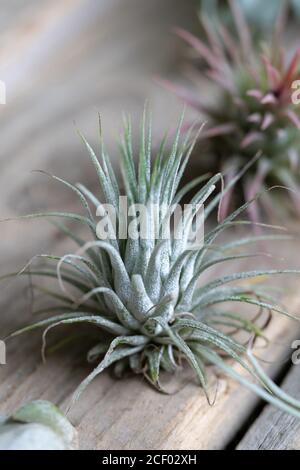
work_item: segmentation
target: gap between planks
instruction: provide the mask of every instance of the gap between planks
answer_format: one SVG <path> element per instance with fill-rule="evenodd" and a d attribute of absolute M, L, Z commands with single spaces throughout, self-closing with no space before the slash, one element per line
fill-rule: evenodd
<path fill-rule="evenodd" d="M 267 405 L 244 436 L 238 445 L 236 450 L 300 450 L 300 420 L 268 405 Z M 282 388 L 292 396 L 296 397 L 300 397 L 300 365 L 293 365 L 282 384 Z"/>

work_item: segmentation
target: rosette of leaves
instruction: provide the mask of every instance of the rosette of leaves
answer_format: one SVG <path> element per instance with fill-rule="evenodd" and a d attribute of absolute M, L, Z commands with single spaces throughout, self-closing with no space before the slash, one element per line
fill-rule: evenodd
<path fill-rule="evenodd" d="M 251 202 L 246 203 L 205 234 L 203 243 L 197 247 L 188 235 L 197 215 L 197 208 L 206 202 L 204 220 L 208 217 L 247 168 L 243 169 L 222 192 L 216 192 L 216 187 L 222 178 L 221 174 L 197 177 L 183 187 L 179 185 L 195 143 L 195 138 L 191 139 L 193 128 L 182 138 L 182 119 L 172 146 L 167 146 L 165 138 L 155 154 L 151 142 L 151 127 L 144 115 L 141 133 L 141 140 L 136 165 L 131 137 L 130 120 L 126 121 L 121 146 L 121 166 L 123 186 L 118 180 L 102 143 L 99 159 L 86 140 L 82 138 L 95 169 L 103 196 L 102 200 L 81 184 L 74 185 L 60 178 L 53 177 L 78 197 L 83 213 L 51 212 L 25 215 L 24 218 L 58 218 L 74 221 L 86 226 L 91 235 L 85 240 L 64 225 L 59 226 L 78 246 L 77 251 L 60 256 L 43 254 L 38 256 L 47 264 L 34 269 L 34 258 L 17 274 L 39 279 L 43 277 L 57 279 L 61 292 L 46 291 L 55 300 L 59 299 L 61 305 L 49 306 L 46 318 L 13 333 L 12 337 L 37 328 L 43 328 L 43 355 L 46 347 L 46 337 L 50 330 L 61 325 L 92 325 L 97 332 L 105 331 L 107 336 L 98 339 L 87 354 L 87 361 L 95 363 L 95 367 L 74 393 L 75 402 L 87 385 L 106 368 L 112 366 L 118 376 L 128 369 L 138 374 L 142 374 L 159 390 L 163 391 L 160 378 L 164 370 L 171 373 L 180 370 L 181 361 L 185 360 L 194 371 L 208 399 L 207 366 L 214 365 L 247 386 L 266 400 L 300 417 L 300 403 L 286 395 L 266 376 L 256 358 L 235 336 L 233 331 L 242 330 L 255 337 L 263 334 L 255 320 L 251 321 L 242 313 L 234 313 L 228 305 L 234 303 L 289 316 L 288 312 L 276 304 L 260 284 L 250 282 L 269 275 L 297 272 L 293 270 L 253 270 L 215 276 L 205 281 L 205 274 L 214 266 L 233 262 L 238 259 L 256 256 L 253 252 L 239 251 L 258 240 L 286 239 L 287 235 L 271 234 L 234 240 L 218 246 L 218 237 L 229 227 L 248 224 L 240 218 Z M 162 210 L 147 213 L 147 237 L 120 238 L 113 224 L 108 224 L 108 238 L 101 241 L 97 235 L 97 221 L 94 214 L 104 214 L 104 201 L 116 209 L 119 224 L 124 214 L 120 213 L 119 200 L 122 185 L 129 204 L 158 205 Z M 174 208 L 193 188 L 195 192 L 190 202 L 193 209 L 171 232 L 170 237 L 161 236 L 166 223 L 171 225 Z M 248 378 L 236 372 L 233 365 L 224 358 L 224 354 L 243 367 L 249 374 Z M 232 327 L 232 333 L 221 332 L 223 323 Z M 153 236 L 153 226 L 158 227 L 158 236 Z M 138 224 L 134 216 L 129 223 Z"/>
<path fill-rule="evenodd" d="M 210 161 L 216 160 L 221 172 L 226 170 L 228 179 L 238 172 L 238 166 L 246 164 L 256 151 L 261 151 L 262 156 L 242 180 L 242 189 L 246 199 L 252 198 L 257 191 L 265 186 L 280 185 L 290 188 L 286 200 L 290 202 L 284 206 L 284 210 L 300 213 L 300 105 L 293 100 L 293 93 L 297 93 L 298 81 L 300 77 L 300 49 L 298 49 L 288 61 L 286 51 L 281 40 L 282 23 L 280 17 L 274 29 L 273 39 L 259 46 L 255 45 L 251 31 L 237 1 L 229 0 L 231 11 L 235 26 L 235 32 L 231 32 L 220 18 L 215 24 L 204 15 L 200 17 L 205 34 L 205 39 L 201 39 L 184 30 L 177 29 L 178 35 L 192 48 L 196 75 L 196 79 L 209 78 L 211 99 L 209 103 L 202 98 L 193 85 L 182 86 L 166 81 L 162 81 L 165 86 L 173 91 L 190 106 L 199 111 L 207 122 L 207 130 L 201 135 L 201 139 L 207 139 L 207 154 L 201 158 Z M 276 205 L 267 198 L 265 208 L 271 216 Z M 255 203 L 252 207 L 252 217 L 257 220 L 257 211 Z M 225 213 L 230 202 L 230 194 L 227 195 L 227 203 L 223 206 Z M 262 205 L 266 199 L 261 199 Z"/>

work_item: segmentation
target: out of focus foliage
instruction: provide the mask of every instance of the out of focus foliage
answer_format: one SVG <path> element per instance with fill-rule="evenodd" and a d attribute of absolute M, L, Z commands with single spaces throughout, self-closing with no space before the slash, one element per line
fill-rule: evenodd
<path fill-rule="evenodd" d="M 289 15 L 292 20 L 300 21 L 300 0 L 238 0 L 239 5 L 241 6 L 249 22 L 260 29 L 268 28 L 272 26 L 276 18 L 286 5 L 287 6 Z M 210 17 L 221 13 L 225 20 L 228 15 L 228 21 L 230 21 L 230 13 L 228 7 L 228 2 L 224 0 L 200 0 L 200 6 L 202 13 L 206 12 Z"/>

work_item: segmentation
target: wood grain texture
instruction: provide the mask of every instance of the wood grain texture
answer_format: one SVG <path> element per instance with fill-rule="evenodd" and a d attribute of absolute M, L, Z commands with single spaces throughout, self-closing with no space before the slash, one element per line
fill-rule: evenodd
<path fill-rule="evenodd" d="M 73 421 L 79 423 L 79 434 L 82 448 L 117 449 L 224 449 L 251 414 L 259 400 L 252 394 L 237 384 L 221 375 L 218 379 L 218 389 L 216 403 L 211 408 L 207 403 L 205 398 L 195 382 L 192 375 L 188 373 L 188 377 L 183 377 L 182 387 L 175 395 L 165 396 L 156 393 L 146 384 L 140 380 L 129 380 L 123 384 L 115 382 L 105 395 L 99 398 L 96 382 L 86 398 L 89 402 L 97 397 L 97 406 L 87 413 L 80 407 L 85 407 L 83 401 L 73 413 Z M 268 333 L 274 342 L 289 344 L 295 336 L 295 331 L 291 331 L 291 322 L 276 318 L 271 326 Z M 286 348 L 279 348 L 275 346 L 270 348 L 265 356 L 274 362 L 273 366 L 269 368 L 270 375 L 275 376 L 281 366 L 280 362 L 286 355 Z M 216 390 L 216 375 L 212 374 L 211 396 Z M 300 308 L 300 303 L 298 298 L 293 306 L 296 310 Z"/>
<path fill-rule="evenodd" d="M 174 395 L 166 396 L 155 391 L 139 377 L 130 377 L 121 382 L 112 378 L 108 373 L 102 374 L 89 386 L 79 402 L 71 411 L 69 417 L 79 430 L 80 448 L 85 449 L 222 449 L 235 437 L 243 423 L 247 422 L 259 401 L 255 396 L 234 382 L 219 374 L 217 399 L 213 408 L 208 405 L 192 374 L 187 369 L 182 376 L 175 378 L 170 385 L 178 391 Z M 40 334 L 30 334 L 23 337 L 9 345 L 7 365 L 0 367 L 0 413 L 8 413 L 24 402 L 37 398 L 50 399 L 64 409 L 68 406 L 71 394 L 77 385 L 89 372 L 84 359 L 84 350 L 76 351 L 66 348 L 57 355 L 50 357 L 45 366 L 39 359 Z M 293 339 L 299 335 L 289 320 L 277 316 L 268 329 L 268 335 L 273 341 L 273 346 L 263 353 L 263 357 L 272 361 L 272 365 L 267 367 L 270 375 L 274 377 L 282 366 L 282 362 Z M 300 308 L 300 300 L 295 296 L 293 300 L 289 297 L 291 311 L 297 312 Z M 212 371 L 211 376 L 211 395 L 216 392 L 216 378 Z M 20 305 L 15 304 L 15 314 L 20 313 Z M 9 310 L 13 314 L 14 308 Z"/>
<path fill-rule="evenodd" d="M 262 413 L 258 417 L 240 442 L 237 448 L 239 450 L 300 450 L 300 425 L 299 420 L 270 406 L 266 406 Z M 294 365 L 282 385 L 282 388 L 291 395 L 295 397 L 300 397 L 300 371 L 299 366 Z"/>

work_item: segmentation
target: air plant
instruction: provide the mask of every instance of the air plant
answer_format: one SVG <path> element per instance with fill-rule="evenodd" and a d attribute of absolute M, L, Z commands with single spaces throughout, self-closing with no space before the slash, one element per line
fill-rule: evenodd
<path fill-rule="evenodd" d="M 211 103 L 206 102 L 192 85 L 183 86 L 162 80 L 163 84 L 173 91 L 189 105 L 201 113 L 207 121 L 207 131 L 201 135 L 201 140 L 206 139 L 208 148 L 206 157 L 208 161 L 217 160 L 218 167 L 227 172 L 228 179 L 238 172 L 238 168 L 246 163 L 256 151 L 261 150 L 262 156 L 242 180 L 242 188 L 246 199 L 252 198 L 259 188 L 275 185 L 281 185 L 289 188 L 289 199 L 293 202 L 285 207 L 286 211 L 294 210 L 300 215 L 300 106 L 293 104 L 292 95 L 296 90 L 292 88 L 300 77 L 300 48 L 296 51 L 289 62 L 281 40 L 283 24 L 283 17 L 279 17 L 273 32 L 273 40 L 257 46 L 254 42 L 252 35 L 238 2 L 229 0 L 236 31 L 232 34 L 220 18 L 215 26 L 205 15 L 199 16 L 207 39 L 201 39 L 182 29 L 176 29 L 179 36 L 192 48 L 194 57 L 198 59 L 193 77 L 198 80 L 199 76 L 208 78 L 211 86 L 211 96 L 215 96 Z M 269 215 L 275 210 L 275 204 L 267 198 L 265 206 Z M 258 220 L 256 204 L 251 207 L 253 219 Z M 223 208 L 225 214 L 230 202 L 229 193 Z M 262 205 L 266 199 L 261 199 Z"/>
<path fill-rule="evenodd" d="M 166 137 L 154 156 L 151 140 L 151 126 L 145 114 L 141 128 L 141 140 L 136 166 L 131 138 L 130 120 L 126 120 L 124 133 L 121 143 L 121 158 L 120 163 L 128 205 L 137 204 L 146 206 L 150 203 L 159 207 L 159 211 L 146 213 L 146 237 L 120 237 L 118 229 L 124 216 L 119 203 L 121 188 L 101 139 L 101 150 L 99 159 L 85 138 L 81 136 L 95 169 L 103 196 L 103 201 L 81 184 L 75 185 L 54 176 L 78 197 L 85 213 L 49 212 L 26 215 L 22 218 L 58 217 L 86 225 L 90 235 L 86 241 L 62 223 L 61 228 L 78 246 L 78 251 L 60 256 L 43 254 L 39 256 L 46 264 L 33 269 L 34 258 L 17 274 L 39 279 L 44 277 L 56 279 L 62 292 L 45 291 L 61 304 L 49 307 L 46 317 L 11 334 L 15 336 L 37 328 L 43 328 L 43 355 L 45 355 L 46 338 L 50 330 L 60 325 L 93 325 L 99 336 L 87 354 L 87 361 L 95 363 L 95 367 L 74 393 L 72 404 L 76 401 L 87 385 L 106 368 L 111 366 L 119 377 L 127 370 L 142 375 L 160 391 L 165 391 L 160 379 L 163 371 L 172 373 L 180 369 L 184 359 L 193 369 L 206 396 L 211 401 L 207 375 L 207 365 L 213 365 L 246 385 L 264 399 L 300 417 L 300 403 L 285 395 L 268 379 L 251 350 L 236 338 L 236 331 L 246 331 L 251 337 L 264 336 L 257 319 L 264 312 L 275 312 L 290 316 L 288 312 L 272 301 L 269 294 L 257 281 L 269 275 L 298 272 L 293 270 L 259 270 L 236 272 L 226 275 L 216 275 L 210 280 L 205 278 L 211 267 L 256 255 L 250 250 L 241 254 L 240 250 L 260 239 L 272 240 L 287 239 L 288 235 L 272 234 L 241 238 L 221 244 L 216 243 L 218 238 L 227 228 L 248 224 L 240 218 L 251 202 L 246 203 L 205 234 L 203 242 L 197 245 L 187 236 L 197 217 L 198 209 L 205 203 L 204 220 L 212 213 L 223 197 L 245 172 L 251 162 L 222 191 L 213 195 L 222 179 L 221 173 L 212 177 L 206 175 L 195 178 L 183 187 L 179 187 L 197 137 L 192 138 L 194 127 L 182 138 L 182 118 L 172 145 L 168 146 Z M 190 202 L 191 210 L 188 217 L 182 219 L 173 230 L 172 221 L 176 205 L 192 190 L 198 188 Z M 93 210 L 102 215 L 107 214 L 107 240 L 100 239 Z M 252 322 L 241 313 L 234 313 L 232 302 L 260 310 Z M 250 374 L 249 378 L 236 372 L 224 356 L 241 365 Z M 117 214 L 117 228 L 113 224 L 104 202 L 114 208 Z M 130 222 L 138 231 L 138 220 L 130 215 Z M 224 333 L 221 327 L 225 324 L 231 328 L 231 333 Z M 166 237 L 164 230 L 166 223 L 172 228 Z M 152 228 L 158 227 L 155 238 Z"/>
<path fill-rule="evenodd" d="M 0 419 L 0 450 L 71 450 L 77 447 L 77 434 L 76 430 L 58 408 L 50 402 L 43 400 L 36 400 L 22 406 L 15 411 L 11 416 Z"/>

